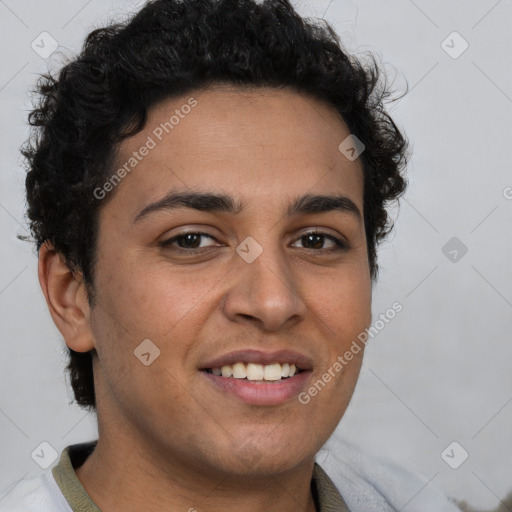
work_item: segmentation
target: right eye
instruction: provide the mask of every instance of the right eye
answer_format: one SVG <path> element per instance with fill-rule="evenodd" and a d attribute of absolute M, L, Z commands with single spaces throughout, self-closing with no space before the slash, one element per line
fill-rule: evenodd
<path fill-rule="evenodd" d="M 213 237 L 205 233 L 199 232 L 188 232 L 186 233 L 179 234 L 167 240 L 165 240 L 159 244 L 163 247 L 174 247 L 179 250 L 192 251 L 196 249 L 200 249 L 213 246 L 216 244 L 212 244 L 208 245 L 202 243 L 207 241 L 204 239 L 209 239 L 215 241 Z"/>

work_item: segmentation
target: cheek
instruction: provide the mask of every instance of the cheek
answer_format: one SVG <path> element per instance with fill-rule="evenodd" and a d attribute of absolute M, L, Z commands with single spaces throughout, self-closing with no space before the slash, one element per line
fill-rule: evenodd
<path fill-rule="evenodd" d="M 97 342 L 97 348 L 101 369 L 95 375 L 100 377 L 97 382 L 103 381 L 103 387 L 113 390 L 125 414 L 143 430 L 148 423 L 158 422 L 159 415 L 172 415 L 175 408 L 183 412 L 191 408 L 183 389 L 182 363 L 202 323 L 197 319 L 196 306 L 204 296 L 204 281 L 195 280 L 182 276 L 178 278 L 160 264 L 134 264 L 122 258 L 116 258 L 116 266 L 104 265 L 96 271 L 97 293 L 97 304 L 91 312 L 91 327 Z M 149 365 L 144 365 L 134 352 L 148 338 L 160 351 L 157 358 Z M 145 345 L 149 351 L 152 358 L 154 349 L 152 345 Z M 165 397 L 165 402 L 161 403 L 161 397 Z"/>
<path fill-rule="evenodd" d="M 187 323 L 192 322 L 208 305 L 208 300 L 214 293 L 215 284 L 222 277 L 203 272 L 190 272 L 180 268 L 172 268 L 164 262 L 150 262 L 126 257 L 117 259 L 115 268 L 110 269 L 105 265 L 97 271 L 98 283 L 106 283 L 97 298 L 104 303 L 112 314 L 126 330 L 144 338 L 162 338 L 187 318 Z"/>
<path fill-rule="evenodd" d="M 335 276 L 331 276 L 319 283 L 311 283 L 307 286 L 314 290 L 316 285 L 316 291 L 310 294 L 310 305 L 314 307 L 315 313 L 324 325 L 328 339 L 336 338 L 338 346 L 348 343 L 369 325 L 371 318 L 371 303 L 372 297 L 371 282 L 368 275 L 362 267 L 360 271 L 355 271 L 350 267 Z"/>
<path fill-rule="evenodd" d="M 325 382 L 325 392 L 321 392 L 325 400 L 319 400 L 319 408 L 326 408 L 325 414 L 335 419 L 338 411 L 344 411 L 350 400 L 360 372 L 365 346 L 358 338 L 370 324 L 371 318 L 371 282 L 362 264 L 359 272 L 347 267 L 346 271 L 342 272 L 334 279 L 325 280 L 319 288 L 314 300 L 315 315 L 319 322 L 319 328 L 323 335 L 325 343 L 325 356 L 316 378 Z M 324 384 L 318 383 L 317 391 L 312 390 L 313 394 L 323 389 Z M 331 408 L 329 404 L 337 406 Z"/>

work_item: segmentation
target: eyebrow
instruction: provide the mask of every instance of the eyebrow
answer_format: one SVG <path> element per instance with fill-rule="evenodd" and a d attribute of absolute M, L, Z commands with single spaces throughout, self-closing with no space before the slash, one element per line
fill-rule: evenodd
<path fill-rule="evenodd" d="M 237 214 L 243 211 L 244 204 L 227 195 L 223 194 L 192 192 L 182 192 L 172 191 L 161 199 L 143 208 L 136 216 L 133 222 L 135 223 L 150 214 L 158 211 L 182 208 L 189 208 L 207 212 L 221 212 Z M 343 195 L 317 195 L 307 194 L 292 201 L 287 210 L 287 215 L 292 216 L 303 214 L 310 214 L 340 211 L 354 215 L 359 220 L 363 219 L 359 209 L 351 199 Z"/>

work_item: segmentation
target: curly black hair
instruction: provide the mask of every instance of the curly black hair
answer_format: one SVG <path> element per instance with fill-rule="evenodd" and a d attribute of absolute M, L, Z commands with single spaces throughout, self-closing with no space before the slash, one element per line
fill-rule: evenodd
<path fill-rule="evenodd" d="M 107 201 L 99 201 L 92 192 L 111 175 L 117 147 L 123 139 L 140 131 L 145 125 L 149 109 L 161 100 L 218 84 L 246 87 L 290 88 L 327 103 L 339 112 L 350 130 L 366 146 L 361 158 L 364 174 L 364 219 L 371 278 L 376 281 L 378 271 L 376 248 L 393 228 L 385 207 L 404 192 L 406 185 L 404 171 L 408 158 L 408 143 L 383 106 L 391 94 L 373 55 L 366 63 L 343 51 L 339 37 L 325 20 L 301 18 L 288 0 L 152 0 L 126 21 L 92 31 L 86 38 L 82 51 L 56 74 L 48 73 L 41 76 L 36 87 L 38 102 L 28 116 L 33 133 L 22 149 L 28 168 L 26 180 L 29 225 L 38 250 L 47 241 L 64 256 L 70 269 L 80 274 L 86 286 L 90 304 L 94 304 L 94 273 L 99 207 Z M 77 404 L 92 410 L 96 408 L 91 352 L 79 353 L 69 349 L 70 360 L 67 367 Z"/>

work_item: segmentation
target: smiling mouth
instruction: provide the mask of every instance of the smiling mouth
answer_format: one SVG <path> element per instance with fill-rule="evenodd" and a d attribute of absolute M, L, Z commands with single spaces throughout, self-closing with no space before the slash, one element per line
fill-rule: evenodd
<path fill-rule="evenodd" d="M 203 370 L 213 375 L 230 379 L 237 379 L 258 382 L 277 382 L 288 379 L 304 371 L 294 364 L 282 363 L 284 364 L 276 363 L 266 365 L 250 363 L 239 362 L 231 365 L 226 365 L 219 368 L 207 368 Z"/>

